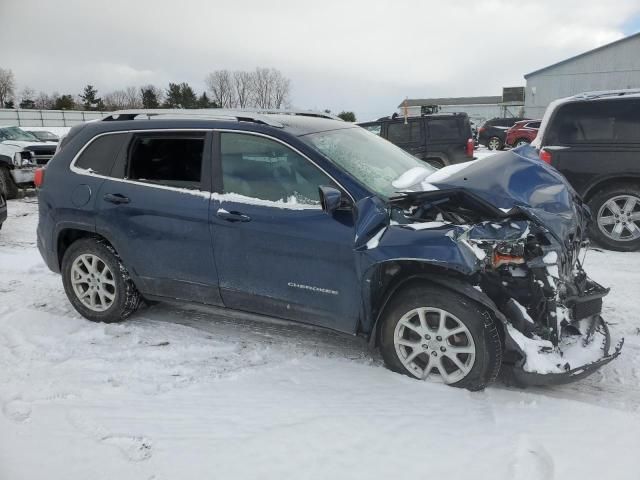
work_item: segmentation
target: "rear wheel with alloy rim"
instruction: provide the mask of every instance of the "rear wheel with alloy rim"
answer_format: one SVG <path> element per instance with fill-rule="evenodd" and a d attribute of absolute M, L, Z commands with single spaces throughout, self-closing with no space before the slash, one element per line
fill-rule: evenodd
<path fill-rule="evenodd" d="M 640 249 L 640 186 L 631 184 L 620 184 L 602 190 L 595 194 L 589 203 L 595 219 L 591 227 L 591 234 L 594 240 L 603 246 L 614 250 L 629 251 Z"/>
<path fill-rule="evenodd" d="M 502 142 L 499 138 L 494 136 L 490 138 L 487 144 L 488 149 L 491 150 L 500 150 L 502 147 Z"/>
<path fill-rule="evenodd" d="M 516 148 L 524 145 L 528 145 L 530 142 L 529 140 L 525 139 L 519 139 L 514 142 L 514 147 L 516 147 Z"/>
<path fill-rule="evenodd" d="M 67 250 L 63 258 L 61 273 L 66 294 L 73 306 L 82 316 L 92 321 L 110 323 L 124 320 L 136 310 L 141 303 L 141 297 L 115 250 L 104 240 L 93 238 L 84 238 L 73 243 Z"/>
<path fill-rule="evenodd" d="M 502 348 L 496 325 L 486 309 L 465 296 L 446 289 L 425 284 L 414 284 L 394 296 L 385 310 L 380 331 L 380 349 L 386 364 L 393 370 L 423 380 L 438 381 L 449 385 L 476 390 L 481 389 L 495 379 L 500 369 Z"/>

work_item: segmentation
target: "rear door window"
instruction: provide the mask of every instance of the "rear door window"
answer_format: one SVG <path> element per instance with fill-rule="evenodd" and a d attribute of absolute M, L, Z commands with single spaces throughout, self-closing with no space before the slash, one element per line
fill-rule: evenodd
<path fill-rule="evenodd" d="M 430 119 L 428 123 L 429 137 L 432 140 L 442 140 L 455 139 L 459 138 L 458 122 L 456 118 L 442 118 L 438 119 Z"/>
<path fill-rule="evenodd" d="M 135 136 L 129 147 L 125 178 L 136 181 L 173 187 L 200 190 L 202 185 L 201 181 L 205 135 L 196 132 L 186 134 L 176 133 L 141 135 Z"/>
<path fill-rule="evenodd" d="M 526 125 L 529 128 L 539 129 L 540 127 L 541 122 L 531 122 Z"/>
<path fill-rule="evenodd" d="M 109 134 L 100 136 L 94 139 L 82 152 L 74 164 L 74 167 L 104 176 L 109 176 L 117 157 L 125 142 L 127 136 L 126 132 L 125 133 Z"/>
<path fill-rule="evenodd" d="M 552 125 L 549 129 L 547 144 L 604 143 L 616 142 L 625 143 L 640 143 L 640 100 L 600 100 L 598 101 L 569 103 L 561 107 L 556 114 Z"/>
<path fill-rule="evenodd" d="M 394 144 L 399 144 L 420 143 L 422 139 L 421 124 L 420 120 L 412 120 L 405 124 L 404 121 L 400 122 L 389 123 L 387 127 L 387 139 Z"/>

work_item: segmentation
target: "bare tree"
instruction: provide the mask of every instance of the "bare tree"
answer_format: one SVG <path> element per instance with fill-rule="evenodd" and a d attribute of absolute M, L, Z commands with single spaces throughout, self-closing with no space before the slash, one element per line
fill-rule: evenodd
<path fill-rule="evenodd" d="M 241 108 L 246 108 L 250 106 L 252 98 L 253 77 L 251 72 L 243 71 L 233 71 L 233 87 L 237 106 Z"/>
<path fill-rule="evenodd" d="M 272 80 L 273 84 L 272 93 L 272 107 L 277 109 L 284 108 L 289 106 L 290 88 L 290 80 L 282 75 L 282 73 L 278 70 L 272 69 Z"/>
<path fill-rule="evenodd" d="M 253 103 L 257 108 L 274 109 L 278 109 L 288 105 L 290 92 L 290 80 L 282 75 L 279 70 L 272 68 L 257 68 L 253 74 Z"/>
<path fill-rule="evenodd" d="M 140 90 L 134 86 L 130 86 L 125 89 L 126 97 L 126 107 L 131 109 L 136 108 L 142 108 L 142 100 Z"/>
<path fill-rule="evenodd" d="M 271 108 L 270 101 L 272 84 L 270 78 L 271 77 L 270 70 L 271 69 L 258 67 L 253 73 L 252 97 L 254 106 L 258 108 L 262 108 L 266 109 Z"/>
<path fill-rule="evenodd" d="M 15 87 L 15 78 L 13 73 L 10 69 L 6 69 L 0 68 L 0 108 L 4 108 L 6 103 L 13 99 L 14 95 Z"/>
<path fill-rule="evenodd" d="M 103 96 L 103 100 L 106 110 L 119 110 L 127 108 L 129 98 L 127 92 L 124 90 L 115 90 Z"/>
<path fill-rule="evenodd" d="M 234 86 L 231 73 L 227 70 L 217 70 L 207 75 L 205 82 L 213 100 L 219 107 L 226 108 L 234 107 L 236 105 L 236 101 L 234 93 Z"/>
<path fill-rule="evenodd" d="M 39 109 L 52 109 L 53 101 L 49 95 L 41 91 L 34 99 L 34 108 Z"/>
<path fill-rule="evenodd" d="M 24 109 L 31 109 L 35 108 L 35 102 L 34 98 L 35 96 L 35 92 L 31 87 L 25 86 L 22 90 L 20 94 L 20 99 L 19 108 Z"/>

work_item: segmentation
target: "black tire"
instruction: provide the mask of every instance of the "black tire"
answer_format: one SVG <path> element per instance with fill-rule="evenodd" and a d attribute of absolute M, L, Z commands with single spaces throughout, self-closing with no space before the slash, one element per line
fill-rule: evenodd
<path fill-rule="evenodd" d="M 497 136 L 493 136 L 488 139 L 487 144 L 487 148 L 490 150 L 501 150 L 504 148 L 504 144 L 502 140 L 498 137 Z M 495 148 L 490 146 L 492 142 L 497 143 L 497 147 L 496 145 Z"/>
<path fill-rule="evenodd" d="M 113 247 L 103 240 L 94 238 L 83 238 L 73 243 L 64 254 L 61 270 L 64 288 L 68 298 L 74 307 L 82 316 L 91 321 L 97 322 L 112 323 L 123 321 L 138 309 L 142 301 L 142 298 Z M 71 280 L 72 276 L 71 270 L 75 261 L 83 254 L 87 254 L 95 256 L 108 267 L 113 276 L 115 296 L 110 306 L 105 311 L 96 311 L 84 305 L 74 290 Z"/>
<path fill-rule="evenodd" d="M 379 347 L 385 363 L 392 370 L 416 378 L 403 364 L 396 351 L 394 340 L 396 326 L 405 314 L 416 308 L 425 307 L 438 308 L 453 314 L 469 331 L 475 345 L 475 360 L 471 369 L 462 379 L 449 385 L 474 391 L 481 390 L 496 379 L 500 371 L 502 356 L 502 345 L 497 327 L 488 310 L 465 296 L 444 288 L 420 282 L 404 288 L 391 299 L 382 316 L 379 340 Z"/>
<path fill-rule="evenodd" d="M 6 199 L 13 199 L 17 198 L 19 190 L 17 186 L 14 182 L 12 178 L 8 168 L 4 167 L 0 167 L 0 187 L 5 193 Z"/>
<path fill-rule="evenodd" d="M 513 148 L 518 148 L 516 147 L 521 146 L 525 144 L 530 144 L 530 142 L 528 139 L 524 138 L 519 138 L 513 142 Z M 518 145 L 520 142 L 522 145 Z"/>
<path fill-rule="evenodd" d="M 616 197 L 625 196 L 634 197 L 637 202 L 635 212 L 640 214 L 640 185 L 632 183 L 622 183 L 622 182 L 604 188 L 596 192 L 590 199 L 588 203 L 593 216 L 593 221 L 590 227 L 590 235 L 592 239 L 600 245 L 606 248 L 617 251 L 635 251 L 640 249 L 640 238 L 625 240 L 615 240 L 601 230 L 606 227 L 599 226 L 599 218 L 610 216 L 605 206 L 607 202 Z M 624 226 L 623 234 L 630 235 L 630 233 Z M 636 228 L 640 228 L 640 221 L 635 221 Z"/>

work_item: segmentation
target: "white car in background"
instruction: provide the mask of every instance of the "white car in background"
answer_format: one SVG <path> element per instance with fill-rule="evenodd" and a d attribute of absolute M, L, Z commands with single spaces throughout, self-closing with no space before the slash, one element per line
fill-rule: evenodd
<path fill-rule="evenodd" d="M 35 168 L 45 165 L 54 154 L 57 146 L 57 142 L 42 141 L 33 135 L 15 126 L 0 126 L 0 190 L 5 192 L 7 199 L 16 198 L 19 188 L 27 188 L 33 186 Z"/>

